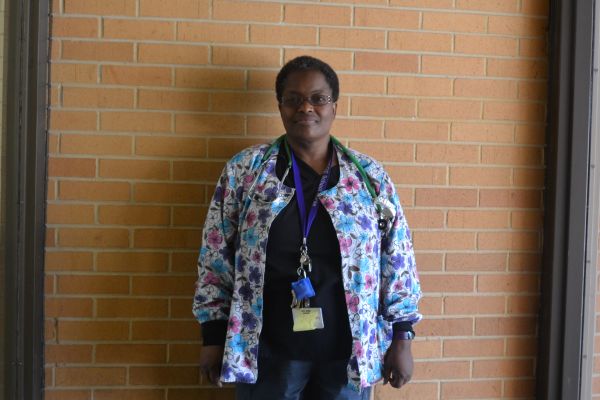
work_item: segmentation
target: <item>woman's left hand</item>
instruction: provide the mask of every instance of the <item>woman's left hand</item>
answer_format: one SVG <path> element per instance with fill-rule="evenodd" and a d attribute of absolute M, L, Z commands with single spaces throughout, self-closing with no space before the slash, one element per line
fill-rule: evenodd
<path fill-rule="evenodd" d="M 394 388 L 399 388 L 409 382 L 412 376 L 413 370 L 413 358 L 411 350 L 411 340 L 394 339 L 384 358 L 384 362 L 383 381 L 384 385 L 389 382 Z"/>

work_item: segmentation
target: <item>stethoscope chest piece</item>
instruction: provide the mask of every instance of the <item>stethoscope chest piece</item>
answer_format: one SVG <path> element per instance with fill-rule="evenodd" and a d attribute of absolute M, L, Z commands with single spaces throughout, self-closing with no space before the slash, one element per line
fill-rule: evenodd
<path fill-rule="evenodd" d="M 390 223 L 395 217 L 395 208 L 393 204 L 387 199 L 381 197 L 377 197 L 375 201 L 375 205 L 378 211 L 379 216 L 378 223 L 378 228 L 383 231 L 387 231 L 389 227 Z"/>

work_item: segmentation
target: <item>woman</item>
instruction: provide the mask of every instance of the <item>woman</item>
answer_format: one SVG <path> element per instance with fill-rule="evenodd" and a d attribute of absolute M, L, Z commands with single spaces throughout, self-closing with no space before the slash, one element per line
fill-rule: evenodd
<path fill-rule="evenodd" d="M 421 319 L 416 307 L 421 294 L 409 231 L 393 184 L 381 166 L 369 157 L 343 147 L 329 132 L 336 115 L 339 86 L 337 75 L 329 65 L 308 55 L 287 62 L 276 78 L 276 94 L 286 134 L 272 144 L 251 147 L 234 156 L 227 164 L 219 181 L 207 215 L 198 265 L 198 278 L 193 310 L 202 327 L 204 342 L 200 365 L 213 383 L 236 382 L 237 399 L 368 399 L 371 384 L 381 380 L 398 388 L 410 380 L 413 364 L 410 344 L 414 335 L 412 325 Z"/>

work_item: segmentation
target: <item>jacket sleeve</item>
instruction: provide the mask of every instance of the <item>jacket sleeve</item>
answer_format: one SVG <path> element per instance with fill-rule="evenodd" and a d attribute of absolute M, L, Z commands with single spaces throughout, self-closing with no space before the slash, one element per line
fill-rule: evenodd
<path fill-rule="evenodd" d="M 196 283 L 193 305 L 193 312 L 196 319 L 204 325 L 213 321 L 228 321 L 234 281 L 235 244 L 237 240 L 237 235 L 239 208 L 239 202 L 236 195 L 236 180 L 231 161 L 225 167 L 218 182 L 208 210 L 203 230 L 201 246 L 198 261 L 198 279 Z"/>
<path fill-rule="evenodd" d="M 395 216 L 392 221 L 389 229 L 382 239 L 381 252 L 381 274 L 380 313 L 385 320 L 397 326 L 403 322 L 417 323 L 422 317 L 418 310 L 418 302 L 421 296 L 421 290 L 412 243 L 411 234 L 397 194 L 394 185 L 386 173 L 380 185 L 379 191 L 395 206 Z"/>

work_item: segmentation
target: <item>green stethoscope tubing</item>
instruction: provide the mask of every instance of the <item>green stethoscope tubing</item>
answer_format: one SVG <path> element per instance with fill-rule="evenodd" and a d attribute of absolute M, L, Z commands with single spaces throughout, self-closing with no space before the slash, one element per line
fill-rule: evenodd
<path fill-rule="evenodd" d="M 338 139 L 331 135 L 332 142 L 341 149 L 344 154 L 348 157 L 357 168 L 369 193 L 374 201 L 378 198 L 378 196 L 370 181 L 367 174 L 359 161 Z M 286 139 L 286 134 L 282 135 L 274 142 L 270 146 L 267 150 L 261 161 L 262 164 L 270 157 L 275 148 L 283 142 L 288 158 L 288 168 L 291 168 L 292 161 L 289 146 Z M 377 212 L 381 212 L 381 206 L 376 203 Z"/>

